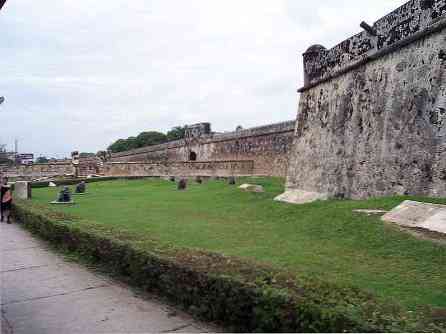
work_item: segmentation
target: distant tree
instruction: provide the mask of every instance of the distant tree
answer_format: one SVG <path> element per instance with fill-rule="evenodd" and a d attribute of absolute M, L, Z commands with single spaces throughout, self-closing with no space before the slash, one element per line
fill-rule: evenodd
<path fill-rule="evenodd" d="M 137 148 L 142 147 L 161 144 L 167 142 L 167 136 L 164 134 L 160 132 L 153 131 L 150 131 L 146 132 L 141 132 L 136 138 L 136 146 Z"/>
<path fill-rule="evenodd" d="M 9 159 L 6 153 L 7 152 L 0 152 L 0 165 L 7 165 L 9 166 L 13 164 L 13 161 Z"/>
<path fill-rule="evenodd" d="M 154 131 L 146 131 L 141 133 L 136 137 L 133 136 L 126 139 L 119 139 L 110 145 L 107 149 L 113 153 L 116 153 L 131 150 L 137 148 L 154 145 L 162 144 L 168 141 L 168 136 L 160 132 Z M 184 137 L 184 128 L 178 127 L 173 129 L 169 132 L 172 139 L 173 138 L 180 138 Z"/>
<path fill-rule="evenodd" d="M 49 159 L 48 158 L 44 156 L 41 156 L 36 159 L 36 163 L 48 163 L 49 161 Z"/>
<path fill-rule="evenodd" d="M 131 150 L 137 148 L 138 148 L 137 141 L 136 137 L 132 136 L 126 139 L 126 150 Z"/>
<path fill-rule="evenodd" d="M 127 150 L 128 148 L 128 144 L 126 139 L 119 139 L 116 141 L 108 147 L 108 151 L 109 150 L 114 153 L 122 152 Z"/>
<path fill-rule="evenodd" d="M 185 134 L 186 126 L 178 126 L 171 129 L 171 130 L 167 132 L 167 140 L 170 141 L 179 140 L 184 138 Z"/>

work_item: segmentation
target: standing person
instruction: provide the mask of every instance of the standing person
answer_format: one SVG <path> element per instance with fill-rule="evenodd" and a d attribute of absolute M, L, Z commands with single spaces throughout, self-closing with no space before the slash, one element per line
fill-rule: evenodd
<path fill-rule="evenodd" d="M 8 179 L 9 178 L 5 177 L 0 187 L 0 196 L 1 204 L 0 202 L 1 215 L 1 219 L 2 223 L 4 221 L 4 217 L 6 216 L 7 222 L 9 225 L 11 223 L 10 218 L 10 213 L 12 202 L 12 196 L 10 186 L 8 186 Z"/>

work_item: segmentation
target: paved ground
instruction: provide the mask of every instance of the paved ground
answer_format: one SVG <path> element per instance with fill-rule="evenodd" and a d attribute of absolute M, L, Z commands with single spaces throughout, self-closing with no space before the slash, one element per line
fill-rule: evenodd
<path fill-rule="evenodd" d="M 209 325 L 197 322 L 187 315 L 161 303 L 154 298 L 146 299 L 137 298 L 127 287 L 108 279 L 97 275 L 74 263 L 66 262 L 63 258 L 49 250 L 44 244 L 16 225 L 0 224 L 1 241 L 1 315 L 2 333 L 37 333 L 136 333 L 159 332 L 213 332 L 219 330 Z"/>

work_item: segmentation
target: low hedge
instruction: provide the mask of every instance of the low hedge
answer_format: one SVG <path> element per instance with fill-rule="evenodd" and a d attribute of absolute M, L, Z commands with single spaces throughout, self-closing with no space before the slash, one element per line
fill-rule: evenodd
<path fill-rule="evenodd" d="M 190 250 L 167 249 L 155 241 L 142 245 L 112 231 L 99 228 L 94 222 L 91 226 L 77 223 L 75 218 L 59 213 L 51 212 L 48 208 L 37 207 L 29 201 L 17 201 L 13 209 L 14 217 L 30 230 L 53 244 L 78 253 L 114 272 L 126 277 L 128 282 L 151 292 L 157 293 L 203 319 L 220 322 L 232 331 L 251 332 L 429 332 L 445 330 L 440 325 L 434 323 L 422 312 L 407 312 L 397 305 L 390 302 L 379 300 L 370 294 L 355 288 L 339 286 L 318 281 L 301 281 L 291 274 L 236 258 L 206 252 Z"/>

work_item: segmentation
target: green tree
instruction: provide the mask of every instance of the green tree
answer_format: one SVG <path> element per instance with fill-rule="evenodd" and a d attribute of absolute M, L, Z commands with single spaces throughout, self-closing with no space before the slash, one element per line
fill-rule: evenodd
<path fill-rule="evenodd" d="M 119 139 L 116 141 L 107 148 L 112 152 L 115 153 L 126 151 L 128 146 L 127 141 L 126 139 Z"/>
<path fill-rule="evenodd" d="M 177 126 L 168 131 L 167 134 L 167 140 L 170 141 L 179 140 L 184 138 L 185 134 L 186 126 Z"/>
<path fill-rule="evenodd" d="M 131 150 L 137 148 L 138 148 L 137 139 L 136 137 L 132 136 L 130 137 L 128 137 L 126 141 L 126 150 Z"/>
<path fill-rule="evenodd" d="M 41 156 L 36 159 L 36 163 L 48 163 L 49 161 L 49 159 L 48 158 L 44 156 Z"/>
<path fill-rule="evenodd" d="M 136 138 L 136 147 L 142 147 L 161 144 L 167 142 L 167 136 L 164 134 L 160 132 L 153 131 L 149 131 L 147 132 L 141 132 Z"/>
<path fill-rule="evenodd" d="M 168 137 L 163 133 L 155 131 L 146 131 L 142 132 L 136 137 L 133 136 L 126 139 L 119 139 L 110 145 L 108 148 L 112 153 L 116 153 L 131 150 L 137 148 L 154 145 L 162 144 L 168 141 Z"/>

